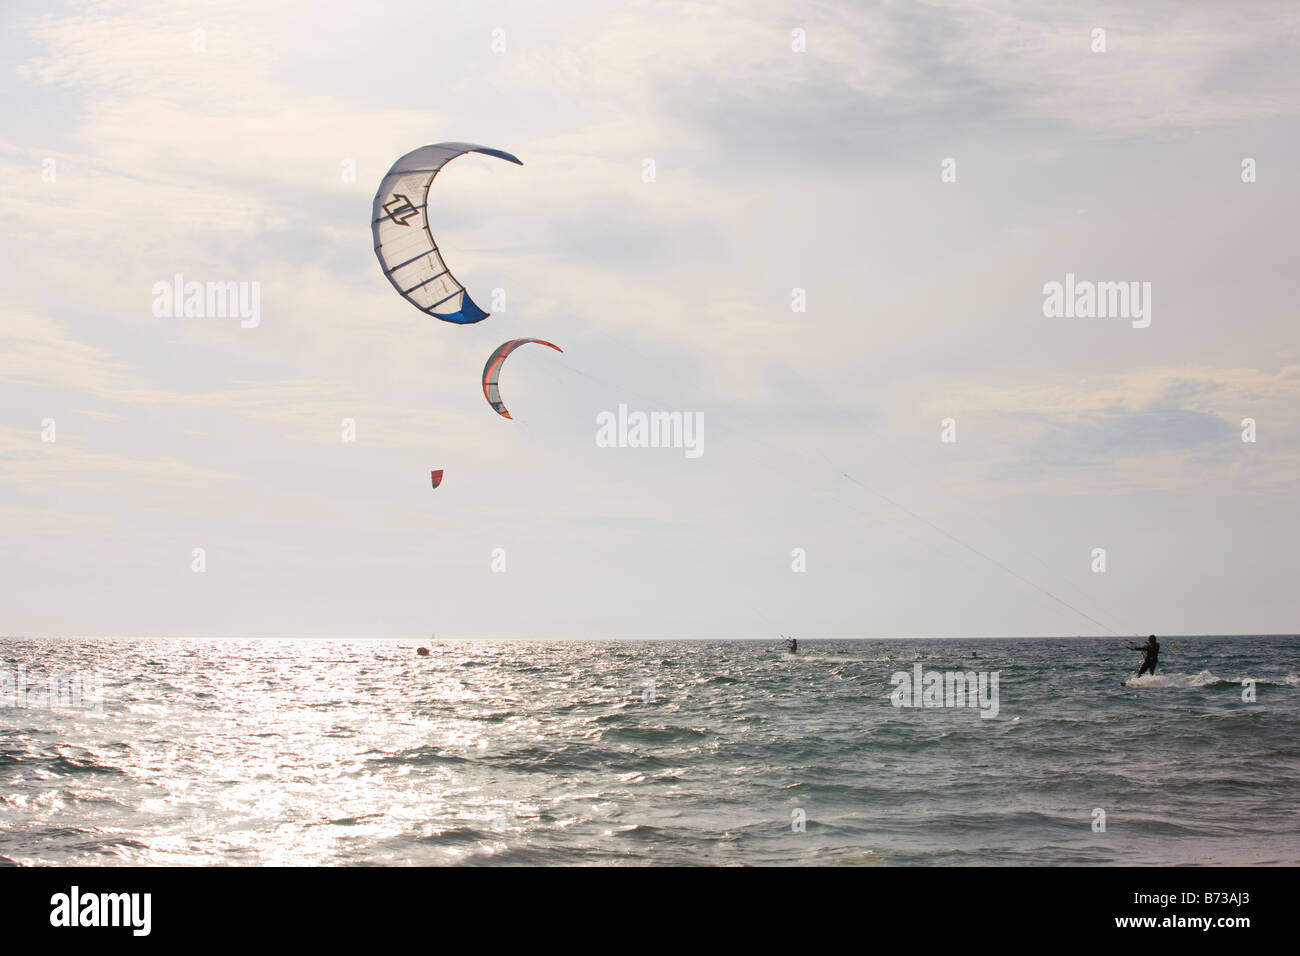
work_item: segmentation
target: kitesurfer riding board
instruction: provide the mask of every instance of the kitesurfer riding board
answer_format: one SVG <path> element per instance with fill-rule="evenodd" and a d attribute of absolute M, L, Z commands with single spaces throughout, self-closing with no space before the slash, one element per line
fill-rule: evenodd
<path fill-rule="evenodd" d="M 1150 635 L 1145 645 L 1130 645 L 1129 649 L 1143 652 L 1143 659 L 1138 672 L 1133 681 L 1147 673 L 1154 677 L 1158 662 L 1159 648 L 1160 646 L 1154 635 Z M 1129 681 L 1122 681 L 1120 686 L 1130 686 Z"/>

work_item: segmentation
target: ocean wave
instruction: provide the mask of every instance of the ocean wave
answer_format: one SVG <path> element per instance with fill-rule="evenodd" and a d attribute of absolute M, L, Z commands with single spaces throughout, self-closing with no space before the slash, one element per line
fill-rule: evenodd
<path fill-rule="evenodd" d="M 750 643 L 626 643 L 439 644 L 434 668 L 417 667 L 412 648 L 361 643 L 113 643 L 92 654 L 84 643 L 22 644 L 18 659 L 93 663 L 116 690 L 94 721 L 30 708 L 9 715 L 28 729 L 0 731 L 0 863 L 84 865 L 203 864 L 619 865 L 634 864 L 1167 864 L 1199 861 L 1300 863 L 1294 798 L 1300 749 L 1300 639 L 1230 639 L 1188 645 L 1126 691 L 1116 685 L 1137 667 L 1105 642 L 981 642 L 978 662 L 962 647 L 885 641 L 800 644 L 799 656 Z M 943 668 L 1002 668 L 999 719 L 982 720 L 977 709 L 894 708 L 888 702 L 890 675 L 920 659 Z M 1105 807 L 1116 839 L 1102 841 L 1087 826 L 1095 806 Z M 1262 707 L 1240 705 L 1242 679 L 1257 680 Z M 795 810 L 806 811 L 806 831 L 791 830 Z M 643 699 L 650 677 L 658 684 L 654 701 Z M 162 720 L 146 707 L 166 704 Z"/>
<path fill-rule="evenodd" d="M 625 726 L 607 727 L 602 733 L 602 740 L 626 740 L 630 742 L 654 744 L 692 742 L 709 736 L 711 732 L 706 728 L 667 726 Z"/>
<path fill-rule="evenodd" d="M 1183 673 L 1174 673 L 1151 675 L 1129 678 L 1125 683 L 1129 687 L 1150 688 L 1179 687 L 1188 688 L 1203 688 L 1242 687 L 1248 680 L 1257 685 L 1272 686 L 1300 686 L 1300 679 L 1293 675 L 1277 678 L 1246 676 L 1238 678 L 1230 678 L 1217 675 L 1206 669 L 1195 674 Z"/>
<path fill-rule="evenodd" d="M 127 772 L 121 768 L 114 766 L 100 763 L 92 757 L 82 758 L 80 761 L 64 754 L 60 753 L 51 758 L 47 759 L 42 768 L 59 774 L 111 774 L 127 776 Z"/>
<path fill-rule="evenodd" d="M 366 763 L 378 765 L 425 766 L 452 763 L 466 763 L 468 758 L 436 748 L 414 748 L 390 753 L 371 751 L 374 755 L 367 758 Z"/>

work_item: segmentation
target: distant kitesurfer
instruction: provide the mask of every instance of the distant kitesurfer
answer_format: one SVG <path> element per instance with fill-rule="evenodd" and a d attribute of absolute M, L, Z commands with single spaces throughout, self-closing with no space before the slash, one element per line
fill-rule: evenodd
<path fill-rule="evenodd" d="M 1155 635 L 1150 635 L 1144 645 L 1130 645 L 1130 649 L 1141 651 L 1144 656 L 1137 676 L 1139 677 L 1148 672 L 1154 676 L 1158 661 L 1159 645 Z"/>
<path fill-rule="evenodd" d="M 791 637 L 785 639 L 789 654 L 797 654 L 798 643 L 796 638 Z"/>

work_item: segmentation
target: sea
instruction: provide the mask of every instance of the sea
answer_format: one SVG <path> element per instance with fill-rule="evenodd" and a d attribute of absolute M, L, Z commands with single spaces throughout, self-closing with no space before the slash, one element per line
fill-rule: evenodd
<path fill-rule="evenodd" d="M 420 641 L 0 639 L 0 865 L 748 865 L 877 866 L 1298 865 L 1300 856 L 1300 636 L 1163 636 L 1157 675 L 1133 679 L 1141 655 L 1116 638 L 801 641 L 793 656 L 777 641 L 424 641 Z"/>

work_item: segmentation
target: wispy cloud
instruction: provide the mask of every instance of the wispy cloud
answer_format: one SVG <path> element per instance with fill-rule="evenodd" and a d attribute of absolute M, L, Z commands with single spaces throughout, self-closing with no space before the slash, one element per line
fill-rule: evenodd
<path fill-rule="evenodd" d="M 813 627 L 849 632 L 861 625 L 858 582 L 879 574 L 931 579 L 949 566 L 896 558 L 929 533 L 847 494 L 838 466 L 916 510 L 960 523 L 1031 495 L 1073 515 L 1086 499 L 1140 495 L 1265 496 L 1277 512 L 1294 513 L 1300 344 L 1293 333 L 1295 191 L 1284 177 L 1300 101 L 1291 6 L 1099 5 L 1079 14 L 1049 3 L 789 4 L 773 2 L 386 4 L 384 15 L 295 3 L 84 2 L 55 13 L 8 14 L 9 120 L 0 148 L 6 230 L 0 268 L 0 516 L 36 557 L 0 567 L 13 581 L 63 573 L 44 528 L 86 535 L 87 555 L 133 568 L 108 615 L 124 622 L 156 592 L 155 571 L 203 536 L 267 586 L 249 613 L 299 614 L 289 568 L 308 568 L 321 631 L 363 627 L 357 594 L 383 591 L 397 620 L 424 632 L 430 613 L 464 633 L 529 633 L 537 619 L 567 620 L 577 590 L 592 636 L 634 601 L 669 581 L 709 582 L 674 609 L 675 622 L 770 598 Z M 373 188 L 395 156 L 429 141 L 480 140 L 520 154 L 523 168 L 469 156 L 444 169 L 430 196 L 435 235 L 455 273 L 483 303 L 501 288 L 508 308 L 477 327 L 454 328 L 419 315 L 379 275 L 366 226 Z M 594 448 L 594 415 L 620 402 L 705 411 L 710 451 L 692 464 Z M 1039 289 L 1068 271 L 1156 282 L 1157 317 L 1147 331 L 1043 319 Z M 260 283 L 262 324 L 156 318 L 150 288 L 175 276 Z M 522 357 L 506 371 L 516 422 L 494 416 L 479 392 L 478 371 L 496 343 L 521 334 L 556 340 L 565 355 Z M 1016 613 L 976 622 L 960 618 L 960 603 L 916 599 L 876 626 L 901 632 L 1016 631 Z M 825 578 L 786 582 L 789 549 L 811 539 L 834 558 Z M 1009 507 L 996 533 L 1036 547 L 1044 524 Z M 485 557 L 498 545 L 519 557 L 508 577 L 492 576 Z M 938 421 L 959 419 L 957 447 L 938 443 Z M 1244 156 L 1259 156 L 1260 182 L 1239 182 Z M 59 419 L 59 443 L 39 442 L 44 417 Z M 42 611 L 33 603 L 18 629 L 38 633 Z M 1259 442 L 1240 442 L 1242 418 L 1258 420 Z M 426 472 L 443 465 L 449 480 L 433 494 Z M 340 441 L 342 419 L 358 422 L 358 443 Z M 940 162 L 956 159 L 958 182 L 940 182 Z M 1090 50 L 1094 28 L 1106 30 L 1106 53 Z M 1199 532 L 1223 544 L 1223 529 L 1207 521 Z"/>

